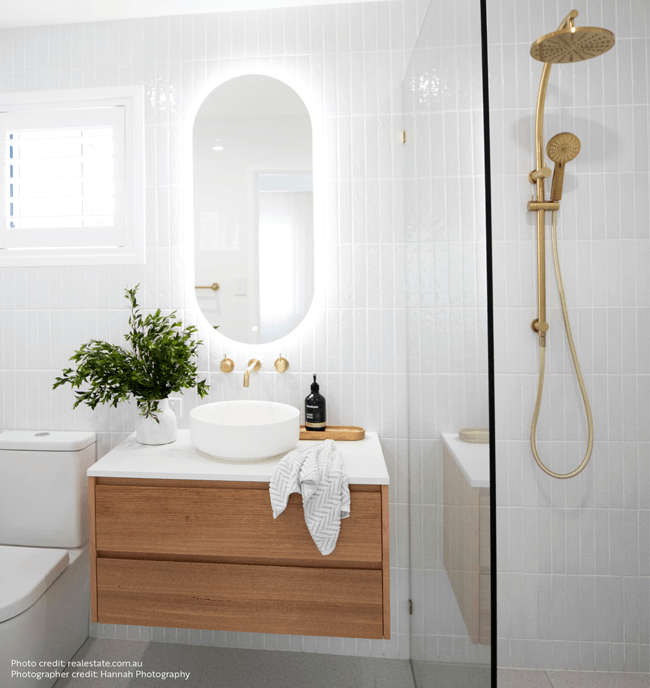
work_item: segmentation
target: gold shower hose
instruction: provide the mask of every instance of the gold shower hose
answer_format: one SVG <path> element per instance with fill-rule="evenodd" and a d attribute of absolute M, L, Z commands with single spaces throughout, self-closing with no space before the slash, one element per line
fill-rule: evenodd
<path fill-rule="evenodd" d="M 536 400 L 531 429 L 531 446 L 535 460 L 540 468 L 551 477 L 559 479 L 567 479 L 576 476 L 584 470 L 590 459 L 593 448 L 594 436 L 594 430 L 591 410 L 572 335 L 562 278 L 560 269 L 557 240 L 557 211 L 552 211 L 552 230 L 551 235 L 553 258 L 562 311 L 567 338 L 586 412 L 588 427 L 588 443 L 586 453 L 581 463 L 574 471 L 564 474 L 556 473 L 545 466 L 538 453 L 536 443 L 536 432 L 543 391 L 545 368 L 545 346 L 540 346 L 540 367 Z"/>

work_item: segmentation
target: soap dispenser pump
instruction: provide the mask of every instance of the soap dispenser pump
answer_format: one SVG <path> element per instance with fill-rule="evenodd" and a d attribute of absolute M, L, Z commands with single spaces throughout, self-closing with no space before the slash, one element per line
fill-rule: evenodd
<path fill-rule="evenodd" d="M 307 431 L 325 431 L 326 427 L 326 400 L 319 392 L 319 385 L 316 380 L 316 376 L 314 373 L 311 388 L 311 394 L 305 398 L 305 427 Z"/>

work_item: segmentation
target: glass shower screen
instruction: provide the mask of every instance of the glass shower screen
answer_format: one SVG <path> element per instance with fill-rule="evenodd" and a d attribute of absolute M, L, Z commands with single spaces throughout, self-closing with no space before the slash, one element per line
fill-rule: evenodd
<path fill-rule="evenodd" d="M 491 685 L 490 450 L 489 438 L 488 323 L 483 105 L 480 0 L 457 3 L 432 0 L 403 82 L 405 207 L 409 324 L 410 445 L 411 654 L 417 688 L 487 688 Z"/>

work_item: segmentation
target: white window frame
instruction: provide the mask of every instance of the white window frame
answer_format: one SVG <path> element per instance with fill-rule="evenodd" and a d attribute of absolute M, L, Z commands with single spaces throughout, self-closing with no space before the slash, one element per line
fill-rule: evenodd
<path fill-rule="evenodd" d="M 21 235 L 28 241 L 16 243 L 17 232 L 7 229 L 4 178 L 0 186 L 0 266 L 39 266 L 117 264 L 143 264 L 145 260 L 145 238 L 144 209 L 145 205 L 144 152 L 144 90 L 142 86 L 96 88 L 26 93 L 0 94 L 0 139 L 3 143 L 0 155 L 4 177 L 4 164 L 6 131 L 4 125 L 13 118 L 25 123 L 43 121 L 44 110 L 57 124 L 68 122 L 82 123 L 86 117 L 86 126 L 93 124 L 92 109 L 113 106 L 116 120 L 115 153 L 117 160 L 116 188 L 122 187 L 116 198 L 122 200 L 117 204 L 114 228 L 89 229 L 65 228 L 54 230 L 21 230 Z M 55 245 L 47 236 L 51 231 L 56 235 Z M 80 232 L 83 232 L 83 245 L 79 245 Z"/>

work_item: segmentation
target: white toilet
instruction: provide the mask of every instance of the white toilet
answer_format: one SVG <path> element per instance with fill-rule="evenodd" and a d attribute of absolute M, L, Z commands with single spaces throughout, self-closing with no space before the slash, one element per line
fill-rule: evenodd
<path fill-rule="evenodd" d="M 0 431 L 0 685 L 4 688 L 50 688 L 58 677 L 42 678 L 42 672 L 66 671 L 60 660 L 68 661 L 88 637 L 90 604 L 88 495 L 86 471 L 95 461 L 95 434 L 88 432 L 70 432 Z M 32 675 L 12 677 L 12 671 Z M 60 666 L 49 666 L 45 663 L 57 661 Z"/>

